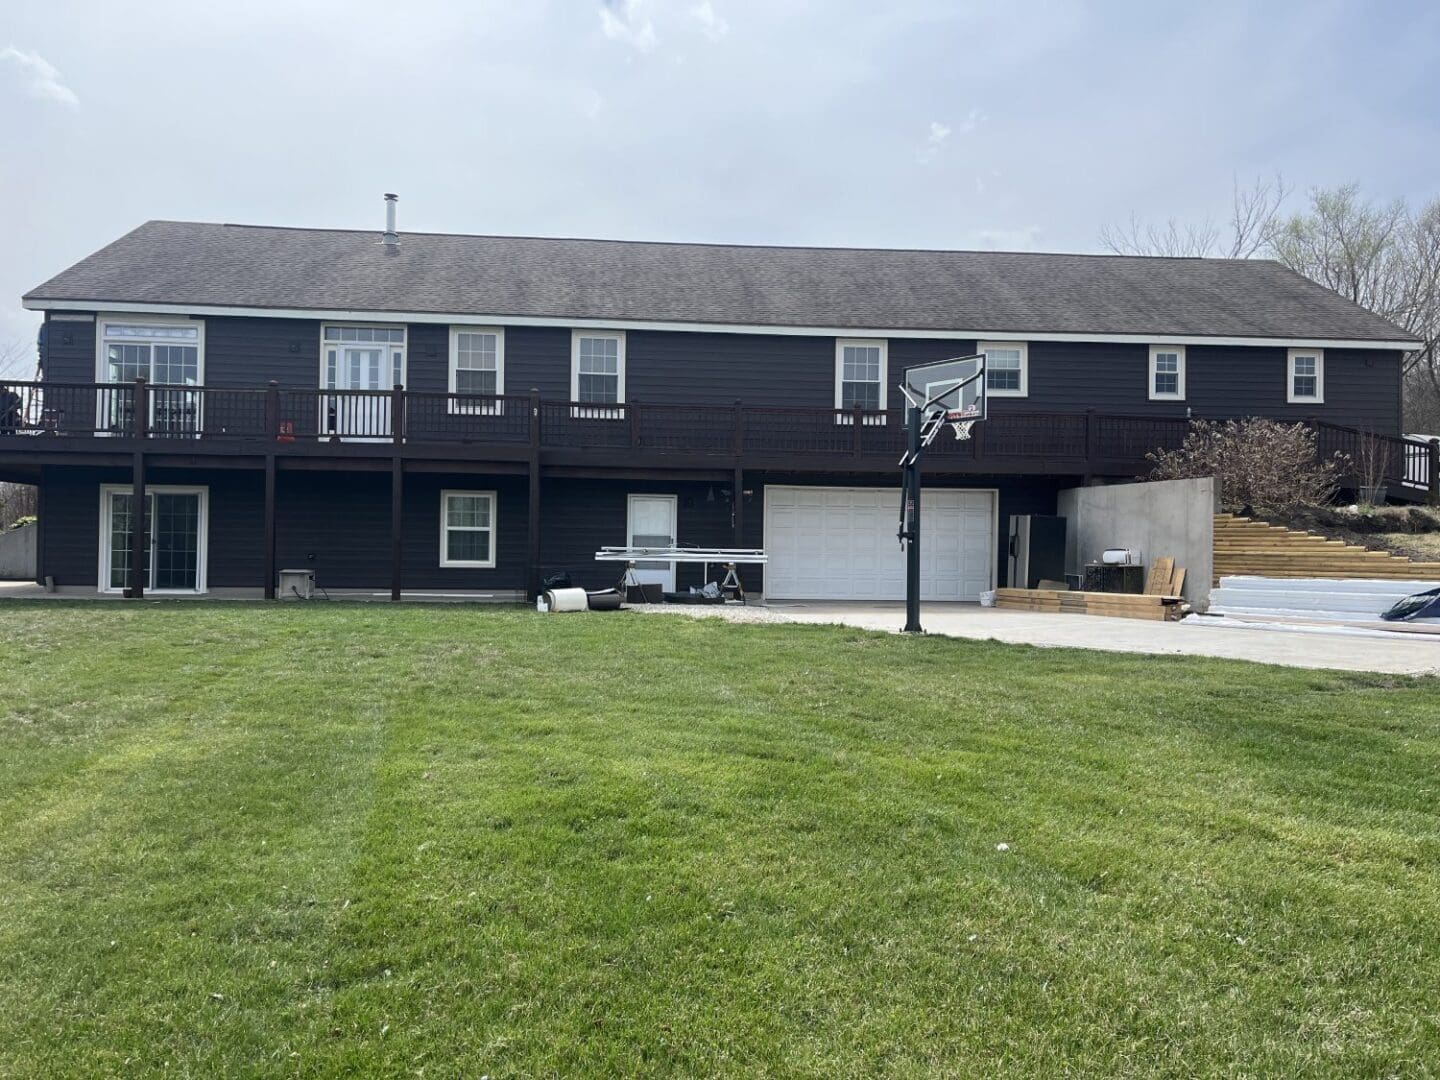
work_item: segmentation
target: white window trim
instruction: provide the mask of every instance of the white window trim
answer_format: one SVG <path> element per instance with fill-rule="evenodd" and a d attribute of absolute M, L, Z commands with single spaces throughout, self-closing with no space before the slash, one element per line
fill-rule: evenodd
<path fill-rule="evenodd" d="M 1187 361 L 1185 346 L 1163 345 L 1151 345 L 1149 351 L 1148 378 L 1148 399 L 1154 401 L 1177 400 L 1186 400 L 1186 375 Z M 1157 366 L 1159 353 L 1177 354 L 1177 379 L 1178 393 L 1161 393 L 1156 390 Z"/>
<path fill-rule="evenodd" d="M 505 393 L 505 333 L 503 327 L 493 326 L 452 325 L 449 329 L 448 393 L 452 395 L 458 394 L 458 371 L 459 335 L 468 333 L 493 334 L 496 338 L 496 395 L 502 397 Z M 458 401 L 453 396 L 448 401 L 448 411 L 452 414 L 469 414 L 502 415 L 504 408 L 504 401 L 478 402 L 474 403 Z"/>
<path fill-rule="evenodd" d="M 1286 378 L 1286 403 L 1297 404 L 1324 404 L 1324 388 L 1325 357 L 1323 349 L 1292 348 L 1287 351 Z M 1316 394 L 1312 396 L 1297 396 L 1294 389 L 1295 383 L 1295 360 L 1300 357 L 1314 357 L 1316 361 Z"/>
<path fill-rule="evenodd" d="M 199 496 L 199 506 L 197 548 L 197 577 L 195 590 L 145 588 L 145 595 L 161 595 L 187 596 L 205 594 L 208 588 L 208 486 L 199 485 L 164 485 L 146 484 L 147 497 L 151 494 L 193 494 Z M 129 484 L 102 484 L 100 488 L 100 511 L 98 541 L 98 591 L 105 594 L 121 594 L 123 589 L 110 586 L 112 563 L 110 545 L 112 526 L 111 494 L 133 494 L 133 486 Z"/>
<path fill-rule="evenodd" d="M 498 519 L 498 499 L 496 491 L 446 489 L 441 491 L 439 526 L 439 566 L 443 568 L 458 568 L 487 569 L 496 567 Z M 450 528 L 448 524 L 448 502 L 451 496 L 476 496 L 488 498 L 490 505 L 489 552 L 486 560 L 452 560 L 447 557 L 448 546 L 447 541 Z"/>
<path fill-rule="evenodd" d="M 617 341 L 617 406 L 626 403 L 626 370 L 627 336 L 626 331 L 610 331 L 573 329 L 572 333 L 570 398 L 572 402 L 579 402 L 579 377 L 580 341 L 585 338 L 609 338 Z M 620 419 L 625 415 L 626 409 L 608 407 L 604 405 L 572 405 L 571 417 L 594 419 Z"/>
<path fill-rule="evenodd" d="M 987 355 L 988 364 L 988 352 L 993 349 L 1020 350 L 1020 386 L 1018 390 L 1001 390 L 991 388 L 988 384 L 988 373 L 986 379 L 985 395 L 987 399 L 992 397 L 1019 398 L 1028 397 L 1028 342 L 1020 341 L 996 341 L 977 341 L 976 351 Z"/>
<path fill-rule="evenodd" d="M 838 410 L 845 409 L 843 402 L 843 356 L 845 347 L 878 347 L 880 355 L 879 362 L 879 408 L 882 413 L 888 408 L 888 338 L 836 338 L 834 358 L 834 408 Z M 849 424 L 853 422 L 853 417 L 848 410 L 836 416 L 836 424 Z M 881 415 L 866 417 L 865 424 L 884 424 L 887 417 Z"/>
<path fill-rule="evenodd" d="M 128 325 L 178 325 L 197 328 L 198 333 L 196 341 L 197 351 L 197 387 L 203 387 L 205 382 L 205 348 L 206 326 L 204 319 L 169 315 L 145 315 L 101 312 L 96 317 L 95 352 L 95 382 L 106 383 L 107 368 L 105 324 Z M 144 338 L 136 341 L 154 344 Z"/>
<path fill-rule="evenodd" d="M 365 328 L 395 330 L 401 331 L 402 337 L 399 347 L 401 354 L 401 385 L 408 385 L 408 326 L 403 323 L 387 323 L 343 320 L 322 322 L 319 327 L 318 380 L 317 385 L 323 392 L 326 388 L 326 352 L 327 344 L 332 344 L 338 347 L 342 345 L 362 345 L 366 343 L 342 342 L 327 343 L 325 336 L 326 330 L 332 328 Z M 395 342 L 383 343 L 386 353 L 386 370 L 389 370 L 390 352 L 395 348 Z M 388 379 L 380 390 L 389 390 L 393 388 Z"/>

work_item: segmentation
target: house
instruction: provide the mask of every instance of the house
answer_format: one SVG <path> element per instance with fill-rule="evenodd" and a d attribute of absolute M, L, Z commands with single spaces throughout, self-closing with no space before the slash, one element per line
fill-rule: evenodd
<path fill-rule="evenodd" d="M 938 441 L 925 461 L 927 535 L 922 591 L 927 599 L 971 600 L 1002 577 L 1001 523 L 1014 513 L 1054 513 L 1058 489 L 1143 473 L 1146 452 L 1181 440 L 1189 418 L 1261 415 L 1397 436 L 1401 419 L 1401 356 L 1416 345 L 1397 327 L 1273 262 L 989 252 L 796 248 L 398 233 L 392 199 L 384 232 L 150 221 L 24 295 L 24 306 L 44 313 L 38 382 L 9 384 L 24 402 L 11 434 L 0 434 L 0 477 L 40 485 L 39 576 L 67 592 L 123 592 L 138 560 L 145 594 L 274 594 L 277 568 L 309 568 L 327 589 L 523 597 L 549 572 L 566 570 L 587 587 L 612 585 L 617 566 L 592 559 L 598 546 L 655 543 L 768 549 L 772 561 L 746 585 L 776 597 L 894 598 L 903 594 L 897 487 L 904 421 L 897 385 L 908 366 L 984 350 L 991 416 L 968 442 Z M 641 577 L 669 585 L 698 583 L 700 566 L 644 565 Z M 132 490 L 142 488 L 151 527 L 136 543 Z"/>

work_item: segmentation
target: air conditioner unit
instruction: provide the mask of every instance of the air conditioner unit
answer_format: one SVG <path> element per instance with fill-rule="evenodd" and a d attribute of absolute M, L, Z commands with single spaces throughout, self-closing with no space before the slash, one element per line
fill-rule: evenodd
<path fill-rule="evenodd" d="M 283 569 L 278 572 L 278 584 L 277 595 L 279 599 L 298 599 L 309 600 L 314 598 L 316 588 L 314 571 L 309 569 Z"/>

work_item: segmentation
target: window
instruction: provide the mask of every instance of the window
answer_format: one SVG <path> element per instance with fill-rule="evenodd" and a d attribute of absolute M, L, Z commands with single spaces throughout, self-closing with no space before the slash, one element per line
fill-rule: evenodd
<path fill-rule="evenodd" d="M 1023 397 L 1028 395 L 1028 345 L 1022 342 L 979 342 L 976 350 L 986 355 L 986 395 L 996 397 Z"/>
<path fill-rule="evenodd" d="M 1149 353 L 1149 400 L 1183 400 L 1185 396 L 1185 373 L 1186 351 L 1184 346 L 1151 346 Z"/>
<path fill-rule="evenodd" d="M 203 353 L 203 322 L 188 320 L 149 319 L 142 321 L 123 321 L 101 317 L 97 341 L 97 383 L 132 383 L 137 378 L 144 378 L 150 386 L 147 425 L 152 433 L 195 436 L 201 429 L 201 395 L 197 390 L 172 388 L 195 388 L 201 384 Z M 133 393 L 117 391 L 99 391 L 101 416 L 107 416 L 111 430 L 129 432 L 133 426 Z"/>
<path fill-rule="evenodd" d="M 1292 349 L 1288 351 L 1287 403 L 1323 403 L 1324 393 L 1324 355 L 1322 350 L 1304 349 Z"/>
<path fill-rule="evenodd" d="M 450 335 L 449 390 L 451 394 L 491 397 L 504 395 L 504 330 L 499 328 L 451 327 Z M 495 415 L 503 412 L 503 402 L 495 400 L 468 401 L 452 398 L 449 407 L 451 413 L 482 413 Z"/>
<path fill-rule="evenodd" d="M 149 485 L 146 491 L 146 545 L 143 584 L 146 590 L 161 593 L 202 593 L 206 591 L 206 565 L 208 498 L 207 488 Z M 132 488 L 128 485 L 103 485 L 100 490 L 99 587 L 101 592 L 120 592 L 131 586 L 131 564 L 134 521 Z"/>
<path fill-rule="evenodd" d="M 625 401 L 625 368 L 626 340 L 624 332 L 604 332 L 574 331 L 572 335 L 572 401 L 596 405 L 621 404 Z M 622 409 L 590 408 L 572 408 L 572 416 L 595 418 L 618 418 L 624 414 Z"/>
<path fill-rule="evenodd" d="M 440 567 L 493 568 L 495 564 L 495 520 L 496 492 L 447 491 L 441 493 Z"/>
<path fill-rule="evenodd" d="M 888 341 L 873 339 L 836 339 L 835 408 L 849 411 L 858 408 L 870 411 L 877 411 L 886 409 L 886 386 L 888 362 Z M 838 423 L 851 423 L 854 417 L 844 415 L 836 417 Z M 884 423 L 884 416 L 867 418 L 867 423 Z"/>

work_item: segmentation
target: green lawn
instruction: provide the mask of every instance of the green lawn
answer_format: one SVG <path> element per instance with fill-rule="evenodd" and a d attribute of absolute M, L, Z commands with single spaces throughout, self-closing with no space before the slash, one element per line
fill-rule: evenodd
<path fill-rule="evenodd" d="M 1440 1050 L 1440 683 L 1192 660 L 1036 649 L 805 626 L 742 626 L 672 616 L 557 616 L 456 606 L 51 603 L 0 605 L 0 1075 L 377 1075 L 455 1077 L 602 1074 L 1418 1076 L 1435 1072 Z"/>

